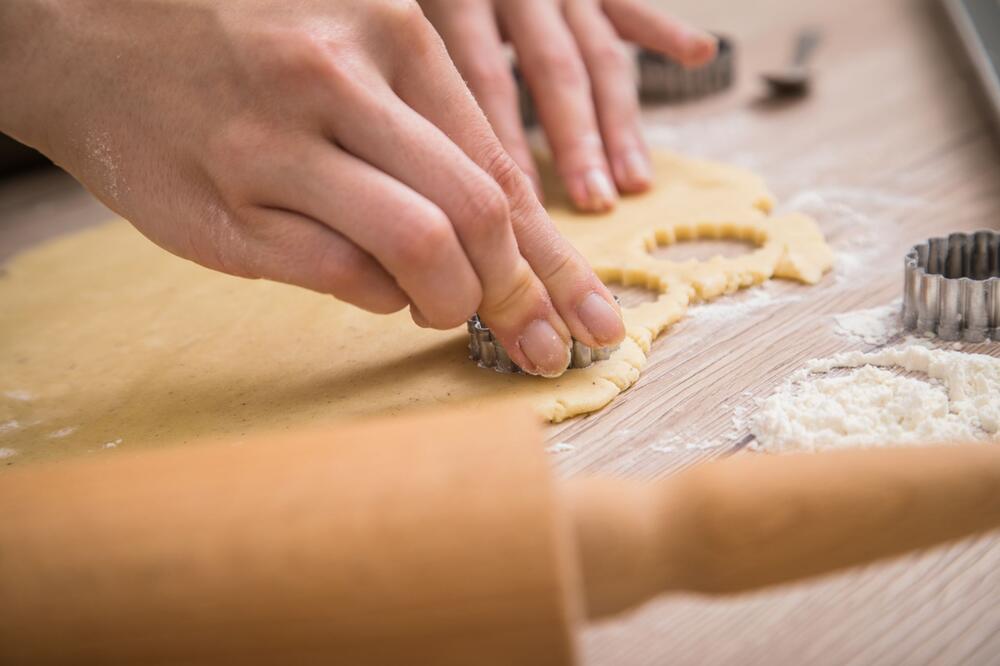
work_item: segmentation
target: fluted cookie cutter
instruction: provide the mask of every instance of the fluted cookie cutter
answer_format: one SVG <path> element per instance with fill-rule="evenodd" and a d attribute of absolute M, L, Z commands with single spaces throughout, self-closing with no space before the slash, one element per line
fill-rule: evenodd
<path fill-rule="evenodd" d="M 735 50 L 731 39 L 718 35 L 717 56 L 710 62 L 698 68 L 686 68 L 660 53 L 640 48 L 637 54 L 639 77 L 639 94 L 644 99 L 665 102 L 685 101 L 702 97 L 727 89 L 733 82 L 735 70 Z"/>
<path fill-rule="evenodd" d="M 962 340 L 970 342 L 982 342 L 988 338 L 1000 342 L 1000 234 L 986 230 L 972 233 L 953 233 L 946 237 L 936 237 L 917 245 L 904 257 L 903 327 L 908 330 L 935 335 L 943 340 Z"/>
<path fill-rule="evenodd" d="M 477 313 L 467 321 L 470 358 L 481 367 L 490 368 L 502 373 L 522 373 L 521 368 L 511 360 L 505 349 L 495 338 L 489 328 L 482 323 Z M 612 353 L 617 350 L 619 346 L 596 348 L 589 347 L 573 338 L 569 369 L 585 368 L 596 362 L 609 359 Z M 620 302 L 616 295 L 615 300 Z"/>
<path fill-rule="evenodd" d="M 716 58 L 701 67 L 689 69 L 659 53 L 640 48 L 636 53 L 639 93 L 642 99 L 661 102 L 676 102 L 698 98 L 724 90 L 733 83 L 735 68 L 735 50 L 731 39 L 717 35 L 718 42 Z M 528 88 L 518 67 L 513 65 L 513 75 L 519 92 L 519 105 L 523 124 L 528 128 L 536 125 L 538 120 Z"/>

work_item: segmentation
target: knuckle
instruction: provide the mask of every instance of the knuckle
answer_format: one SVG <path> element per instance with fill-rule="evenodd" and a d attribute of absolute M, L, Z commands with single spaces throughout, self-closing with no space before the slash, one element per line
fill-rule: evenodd
<path fill-rule="evenodd" d="M 354 252 L 342 252 L 327 244 L 318 248 L 309 254 L 311 271 L 318 276 L 320 282 L 329 293 L 350 295 L 360 292 L 364 286 L 365 266 L 359 254 Z M 308 247 L 303 249 L 308 252 Z"/>
<path fill-rule="evenodd" d="M 454 233 L 449 220 L 441 210 L 434 208 L 418 215 L 403 227 L 404 231 L 399 235 L 396 251 L 396 258 L 402 265 L 419 270 L 426 270 L 434 267 L 454 242 Z"/>
<path fill-rule="evenodd" d="M 484 169 L 497 184 L 505 196 L 508 215 L 511 208 L 518 209 L 523 207 L 527 201 L 532 201 L 535 197 L 533 188 L 527 175 L 502 147 L 497 146 L 490 148 L 480 163 L 484 165 Z"/>
<path fill-rule="evenodd" d="M 479 60 L 469 64 L 464 69 L 464 73 L 473 91 L 480 94 L 501 95 L 513 96 L 516 92 L 516 88 L 511 70 L 501 61 L 492 61 Z"/>
<path fill-rule="evenodd" d="M 509 195 L 519 186 L 528 186 L 527 177 L 518 165 L 502 147 L 492 146 L 483 157 L 480 163 L 484 165 L 484 170 L 497 184 L 505 194 Z"/>
<path fill-rule="evenodd" d="M 380 0 L 374 8 L 375 14 L 386 24 L 390 27 L 397 30 L 415 30 L 424 28 L 425 18 L 422 10 L 417 0 Z"/>
<path fill-rule="evenodd" d="M 537 55 L 533 64 L 548 85 L 559 85 L 569 87 L 582 87 L 589 86 L 589 80 L 582 62 L 573 49 L 548 46 L 542 49 Z"/>
<path fill-rule="evenodd" d="M 592 47 L 590 54 L 591 58 L 597 67 L 618 73 L 627 72 L 631 72 L 632 64 L 622 43 L 611 41 L 606 41 Z"/>
<path fill-rule="evenodd" d="M 495 316 L 509 311 L 523 308 L 523 304 L 536 292 L 536 279 L 527 262 L 522 260 L 518 264 L 517 268 L 511 273 L 510 278 L 499 291 L 490 290 L 484 297 L 482 311 Z"/>
<path fill-rule="evenodd" d="M 353 59 L 347 52 L 347 44 L 307 31 L 295 29 L 273 29 L 259 34 L 254 45 L 257 55 L 262 61 L 268 85 L 280 90 L 297 89 L 314 89 L 317 85 L 326 87 L 351 82 L 355 78 L 350 65 Z"/>
<path fill-rule="evenodd" d="M 227 185 L 233 185 L 247 174 L 248 165 L 255 164 L 264 150 L 268 140 L 265 131 L 255 123 L 241 120 L 234 120 L 227 123 L 216 132 L 207 138 L 205 147 L 207 157 L 205 164 L 210 173 L 215 173 L 222 191 L 230 189 Z"/>
<path fill-rule="evenodd" d="M 364 309 L 377 314 L 389 314 L 405 307 L 407 301 L 399 291 L 387 291 L 383 289 L 374 289 L 369 277 L 371 267 L 367 258 L 359 251 L 329 245 L 315 253 L 312 264 L 325 292 L 347 301 L 360 304 Z"/>
<path fill-rule="evenodd" d="M 539 277 L 544 282 L 563 283 L 563 276 L 567 273 L 572 273 L 576 272 L 578 265 L 575 259 L 577 255 L 564 249 L 554 247 L 548 256 L 550 261 Z"/>
<path fill-rule="evenodd" d="M 464 199 L 461 210 L 456 220 L 456 224 L 460 224 L 465 231 L 475 236 L 476 240 L 483 241 L 492 241 L 500 238 L 505 231 L 509 223 L 510 214 L 507 199 L 499 185 L 491 180 L 483 178 L 483 182 L 471 187 Z"/>

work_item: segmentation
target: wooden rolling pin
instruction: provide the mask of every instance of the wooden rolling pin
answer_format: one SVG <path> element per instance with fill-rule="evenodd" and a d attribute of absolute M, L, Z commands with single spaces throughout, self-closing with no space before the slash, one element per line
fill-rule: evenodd
<path fill-rule="evenodd" d="M 201 663 L 468 664 L 571 664 L 575 661 L 574 628 L 587 616 L 602 617 L 673 589 L 723 594 L 799 579 L 950 540 L 1000 525 L 1000 447 L 968 446 L 776 457 L 742 455 L 651 483 L 595 478 L 555 482 L 547 465 L 540 426 L 528 413 L 502 404 L 490 410 L 415 415 L 315 432 L 273 435 L 253 442 L 224 442 L 28 467 L 0 475 L 0 663 L 123 663 L 141 661 Z"/>

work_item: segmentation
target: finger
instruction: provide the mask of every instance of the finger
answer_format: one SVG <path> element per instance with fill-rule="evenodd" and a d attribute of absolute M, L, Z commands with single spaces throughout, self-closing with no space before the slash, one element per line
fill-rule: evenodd
<path fill-rule="evenodd" d="M 488 119 L 498 139 L 518 166 L 529 176 L 537 194 L 542 195 L 541 183 L 523 128 L 520 115 L 517 86 L 512 74 L 510 60 L 503 46 L 491 5 L 487 3 L 472 3 L 452 8 L 431 4 L 429 15 L 447 45 L 448 52 Z"/>
<path fill-rule="evenodd" d="M 541 122 L 551 147 L 557 168 L 574 204 L 583 211 L 607 211 L 615 205 L 617 193 L 611 179 L 597 125 L 588 75 L 574 40 L 556 3 L 548 2 L 509 3 L 502 6 L 501 18 L 517 52 L 520 67 L 530 90 Z"/>
<path fill-rule="evenodd" d="M 639 128 L 639 107 L 632 62 L 619 38 L 596 2 L 574 2 L 566 7 L 566 20 L 577 41 L 591 80 L 595 107 L 606 153 L 616 183 L 620 191 L 639 192 L 648 188 L 651 183 L 652 174 L 645 146 Z"/>
<path fill-rule="evenodd" d="M 225 266 L 229 270 L 245 277 L 262 278 L 290 284 L 325 293 L 369 311 L 386 314 L 400 310 L 410 301 L 390 275 L 369 255 L 335 231 L 311 219 L 292 212 L 257 206 L 250 206 L 243 209 L 237 223 L 241 242 L 219 249 L 220 256 L 226 257 Z"/>
<path fill-rule="evenodd" d="M 686 67 L 697 67 L 710 61 L 715 57 L 717 49 L 717 39 L 710 34 L 689 25 L 651 6 L 643 0 L 605 0 L 602 4 L 604 11 L 622 38 L 649 49 L 666 54 Z"/>
<path fill-rule="evenodd" d="M 372 256 L 422 314 L 424 323 L 435 328 L 447 329 L 462 325 L 475 311 L 482 298 L 481 285 L 445 213 L 421 195 L 375 167 L 323 141 L 303 140 L 297 143 L 284 143 L 284 151 L 253 167 L 258 171 L 250 177 L 258 197 L 269 206 L 299 211 L 331 228 Z"/>
<path fill-rule="evenodd" d="M 605 346 L 619 343 L 625 334 L 620 312 L 611 295 L 594 273 L 586 261 L 558 232 L 535 196 L 527 179 L 500 146 L 483 115 L 468 94 L 460 77 L 442 50 L 439 58 L 432 58 L 400 70 L 397 92 L 414 109 L 436 125 L 502 188 L 510 207 L 510 220 L 520 253 L 527 261 L 535 275 L 541 279 L 560 317 L 575 338 L 590 346 Z M 492 305 L 486 303 L 480 313 L 487 324 L 494 330 Z M 448 105 L 438 104 L 440 99 L 448 99 Z M 501 342 L 507 347 L 509 342 L 501 336 Z"/>
<path fill-rule="evenodd" d="M 569 363 L 571 333 L 553 306 L 545 289 L 519 251 L 511 225 L 508 201 L 498 184 L 441 130 L 389 90 L 370 85 L 363 91 L 354 91 L 356 119 L 341 111 L 330 116 L 330 132 L 337 142 L 354 155 L 436 204 L 450 222 L 465 254 L 474 269 L 482 288 L 478 311 L 519 365 L 529 372 L 547 375 L 561 374 Z M 433 49 L 458 85 L 443 93 L 424 86 L 419 95 L 439 107 L 444 115 L 462 108 L 475 113 L 477 131 L 487 135 L 507 162 L 514 163 L 507 157 L 435 33 L 434 43 L 416 49 L 419 53 Z M 414 301 L 421 312 L 429 318 L 431 314 L 421 301 Z M 527 178 L 514 166 L 534 201 Z M 413 65 L 418 71 L 426 65 L 426 59 Z"/>

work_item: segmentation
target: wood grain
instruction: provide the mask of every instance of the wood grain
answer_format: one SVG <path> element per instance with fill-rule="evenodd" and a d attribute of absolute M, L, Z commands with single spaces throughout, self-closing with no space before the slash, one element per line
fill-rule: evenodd
<path fill-rule="evenodd" d="M 654 344 L 650 362 L 639 382 L 602 412 L 549 428 L 548 444 L 569 443 L 573 448 L 552 456 L 559 475 L 600 472 L 639 478 L 658 478 L 703 460 L 727 454 L 746 442 L 746 428 L 734 428 L 733 414 L 738 405 L 748 409 L 807 359 L 859 347 L 834 333 L 832 314 L 889 303 L 900 294 L 902 255 L 913 242 L 952 231 L 1000 227 L 1000 160 L 968 66 L 956 52 L 942 14 L 926 0 L 757 1 L 675 0 L 659 3 L 693 22 L 735 37 L 739 50 L 739 82 L 732 91 L 700 102 L 645 110 L 646 131 L 653 144 L 746 166 L 762 173 L 781 202 L 814 215 L 841 257 L 836 271 L 815 288 L 777 282 L 767 289 L 772 298 L 729 318 L 722 315 L 756 296 L 748 291 L 702 308 Z M 698 664 L 1000 664 L 1000 537 L 990 536 L 814 582 L 722 601 L 682 597 L 660 599 L 629 616 L 590 628 L 583 637 L 584 662 L 589 665 Z M 0 259 L 43 238 L 105 220 L 110 214 L 65 175 L 50 171 L 0 184 Z M 817 86 L 808 99 L 775 105 L 762 99 L 758 73 L 787 59 L 796 29 L 807 25 L 821 28 L 825 38 L 816 56 Z M 663 252 L 714 252 L 720 248 L 693 243 Z M 1000 356 L 1000 344 L 964 347 Z M 694 448 L 677 447 L 670 437 L 678 437 Z"/>
<path fill-rule="evenodd" d="M 649 365 L 637 384 L 603 413 L 550 428 L 550 438 L 576 447 L 555 457 L 557 471 L 566 475 L 595 471 L 650 478 L 668 474 L 704 459 L 729 453 L 748 433 L 733 426 L 733 407 L 754 408 L 753 398 L 767 396 L 784 376 L 807 359 L 859 347 L 834 333 L 832 314 L 889 303 L 901 293 L 901 258 L 911 243 L 950 231 L 1000 227 L 1000 162 L 986 116 L 978 106 L 971 74 L 952 44 L 937 8 L 922 2 L 771 2 L 750 3 L 702 2 L 661 3 L 693 21 L 737 37 L 742 66 L 737 89 L 715 100 L 647 112 L 647 126 L 654 141 L 694 154 L 747 164 L 761 173 L 780 199 L 815 215 L 841 257 L 858 256 L 857 266 L 844 261 L 816 288 L 776 284 L 773 302 L 735 318 L 703 316 L 685 320 L 654 345 Z M 628 617 L 590 628 L 583 638 L 585 664 L 627 666 L 649 664 L 994 664 L 1000 662 L 1000 537 L 990 536 L 814 582 L 722 601 L 683 597 L 658 600 Z M 761 102 L 755 74 L 787 57 L 796 29 L 807 24 L 822 28 L 825 39 L 817 56 L 818 86 L 809 99 L 778 107 Z M 651 449 L 675 433 L 718 447 L 658 453 Z M 964 348 L 1000 356 L 1000 345 L 978 345 Z M 705 307 L 704 314 L 729 305 L 724 301 Z M 744 301 L 753 294 L 737 294 L 726 301 Z"/>

